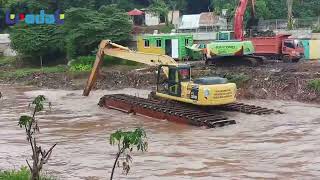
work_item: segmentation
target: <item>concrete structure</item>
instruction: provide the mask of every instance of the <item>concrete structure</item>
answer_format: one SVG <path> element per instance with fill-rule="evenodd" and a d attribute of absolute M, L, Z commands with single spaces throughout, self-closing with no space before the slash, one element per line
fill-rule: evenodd
<path fill-rule="evenodd" d="M 151 12 L 146 11 L 145 14 L 145 25 L 149 26 L 153 26 L 161 24 L 160 23 L 160 16 L 158 14 Z"/>
<path fill-rule="evenodd" d="M 319 40 L 315 39 L 305 39 L 301 40 L 304 47 L 304 49 L 305 59 L 310 60 L 320 60 L 320 38 Z"/>
<path fill-rule="evenodd" d="M 134 10 L 128 12 L 128 13 L 132 18 L 133 21 L 135 25 L 158 26 L 156 25 L 164 24 L 165 22 L 165 17 L 158 14 L 159 13 L 152 12 L 147 9 L 143 9 L 139 10 L 138 9 L 134 9 Z M 168 21 L 170 24 L 172 21 L 172 24 L 177 26 L 179 24 L 180 20 L 180 11 L 176 10 L 178 11 L 169 11 L 167 15 Z"/>
<path fill-rule="evenodd" d="M 16 52 L 10 48 L 11 39 L 10 41 L 9 36 L 9 34 L 0 34 L 0 55 L 9 56 L 16 56 Z"/>
<path fill-rule="evenodd" d="M 320 40 L 320 33 L 312 33 L 311 38 L 312 39 Z"/>
<path fill-rule="evenodd" d="M 178 26 L 180 22 L 180 11 L 176 11 L 178 10 L 174 11 L 169 11 L 168 16 L 168 20 L 170 24 L 172 22 L 173 25 Z"/>

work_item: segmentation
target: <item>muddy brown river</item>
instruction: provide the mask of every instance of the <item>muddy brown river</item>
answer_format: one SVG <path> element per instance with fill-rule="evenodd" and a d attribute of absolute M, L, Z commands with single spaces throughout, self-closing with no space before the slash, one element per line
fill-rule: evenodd
<path fill-rule="evenodd" d="M 148 153 L 133 153 L 134 162 L 128 176 L 123 175 L 119 168 L 116 172 L 115 179 L 143 179 L 147 180 L 168 179 L 200 179 L 292 179 L 319 179 L 320 175 L 320 106 L 295 102 L 273 101 L 246 101 L 246 103 L 258 104 L 282 110 L 287 114 L 279 115 L 265 115 L 261 116 L 236 113 L 224 113 L 232 119 L 236 119 L 238 124 L 214 129 L 205 129 L 158 120 L 144 117 L 125 114 L 114 110 L 104 109 L 97 106 L 98 101 L 101 96 L 108 93 L 126 93 L 143 97 L 149 92 L 135 89 L 127 89 L 116 91 L 94 91 L 90 97 L 81 97 L 81 91 L 47 90 L 41 90 L 29 87 L 1 85 L 0 90 L 4 96 L 0 101 L 0 169 L 11 169 L 26 165 L 25 159 L 30 157 L 30 150 L 23 130 L 17 126 L 17 120 L 20 115 L 27 112 L 26 108 L 31 100 L 36 96 L 42 94 L 49 98 L 52 103 L 52 110 L 39 115 L 41 129 L 40 142 L 47 147 L 55 142 L 58 143 L 49 162 L 45 167 L 45 171 L 61 179 L 108 179 L 112 168 L 116 147 L 109 145 L 108 137 L 111 133 L 120 128 L 133 128 L 141 126 L 147 130 L 149 146 Z"/>

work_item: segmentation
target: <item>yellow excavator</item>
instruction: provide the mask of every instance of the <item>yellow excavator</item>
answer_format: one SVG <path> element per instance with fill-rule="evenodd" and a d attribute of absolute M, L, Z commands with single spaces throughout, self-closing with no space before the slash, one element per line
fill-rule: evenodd
<path fill-rule="evenodd" d="M 172 58 L 168 56 L 139 52 L 131 50 L 129 48 L 119 45 L 108 40 L 102 40 L 99 46 L 99 49 L 97 53 L 93 68 L 86 85 L 83 95 L 88 96 L 96 81 L 100 66 L 102 65 L 104 55 L 110 56 L 145 64 L 152 66 L 158 66 L 157 76 L 156 91 L 154 94 L 157 97 L 200 106 L 214 106 L 230 104 L 236 102 L 236 83 L 228 83 L 227 79 L 219 77 L 205 77 L 194 79 L 191 76 L 191 66 L 187 64 L 182 64 L 178 63 Z"/>

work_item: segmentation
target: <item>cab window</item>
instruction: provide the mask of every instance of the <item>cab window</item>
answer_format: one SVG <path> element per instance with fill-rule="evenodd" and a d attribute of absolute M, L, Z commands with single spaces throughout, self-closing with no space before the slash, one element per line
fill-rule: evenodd
<path fill-rule="evenodd" d="M 173 69 L 169 68 L 169 81 L 174 82 L 178 81 L 176 79 L 176 69 Z"/>
<path fill-rule="evenodd" d="M 294 43 L 291 41 L 285 41 L 284 44 L 285 47 L 291 48 L 295 48 Z"/>
<path fill-rule="evenodd" d="M 180 69 L 179 72 L 180 80 L 183 81 L 190 81 L 190 69 Z"/>

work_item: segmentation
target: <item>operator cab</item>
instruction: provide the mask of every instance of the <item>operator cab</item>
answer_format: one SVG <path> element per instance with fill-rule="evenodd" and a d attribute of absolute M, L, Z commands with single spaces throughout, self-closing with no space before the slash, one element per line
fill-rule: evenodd
<path fill-rule="evenodd" d="M 191 74 L 191 66 L 189 65 L 179 65 L 175 66 L 171 65 L 160 65 L 158 70 L 157 79 L 157 92 L 173 96 L 181 97 L 182 91 L 182 85 L 188 83 L 193 82 L 194 85 L 196 85 L 195 87 L 199 85 L 212 85 L 225 84 L 229 82 L 226 78 L 216 77 L 205 77 L 197 78 L 192 81 Z M 166 78 L 164 71 L 168 71 L 168 78 Z"/>
<path fill-rule="evenodd" d="M 190 82 L 191 80 L 191 66 L 189 65 L 178 65 L 176 66 L 172 65 L 160 65 L 158 69 L 157 80 L 157 92 L 159 92 L 170 95 L 174 96 L 181 97 L 181 83 L 184 82 Z M 168 77 L 167 79 L 164 73 L 164 70 L 168 72 Z"/>

